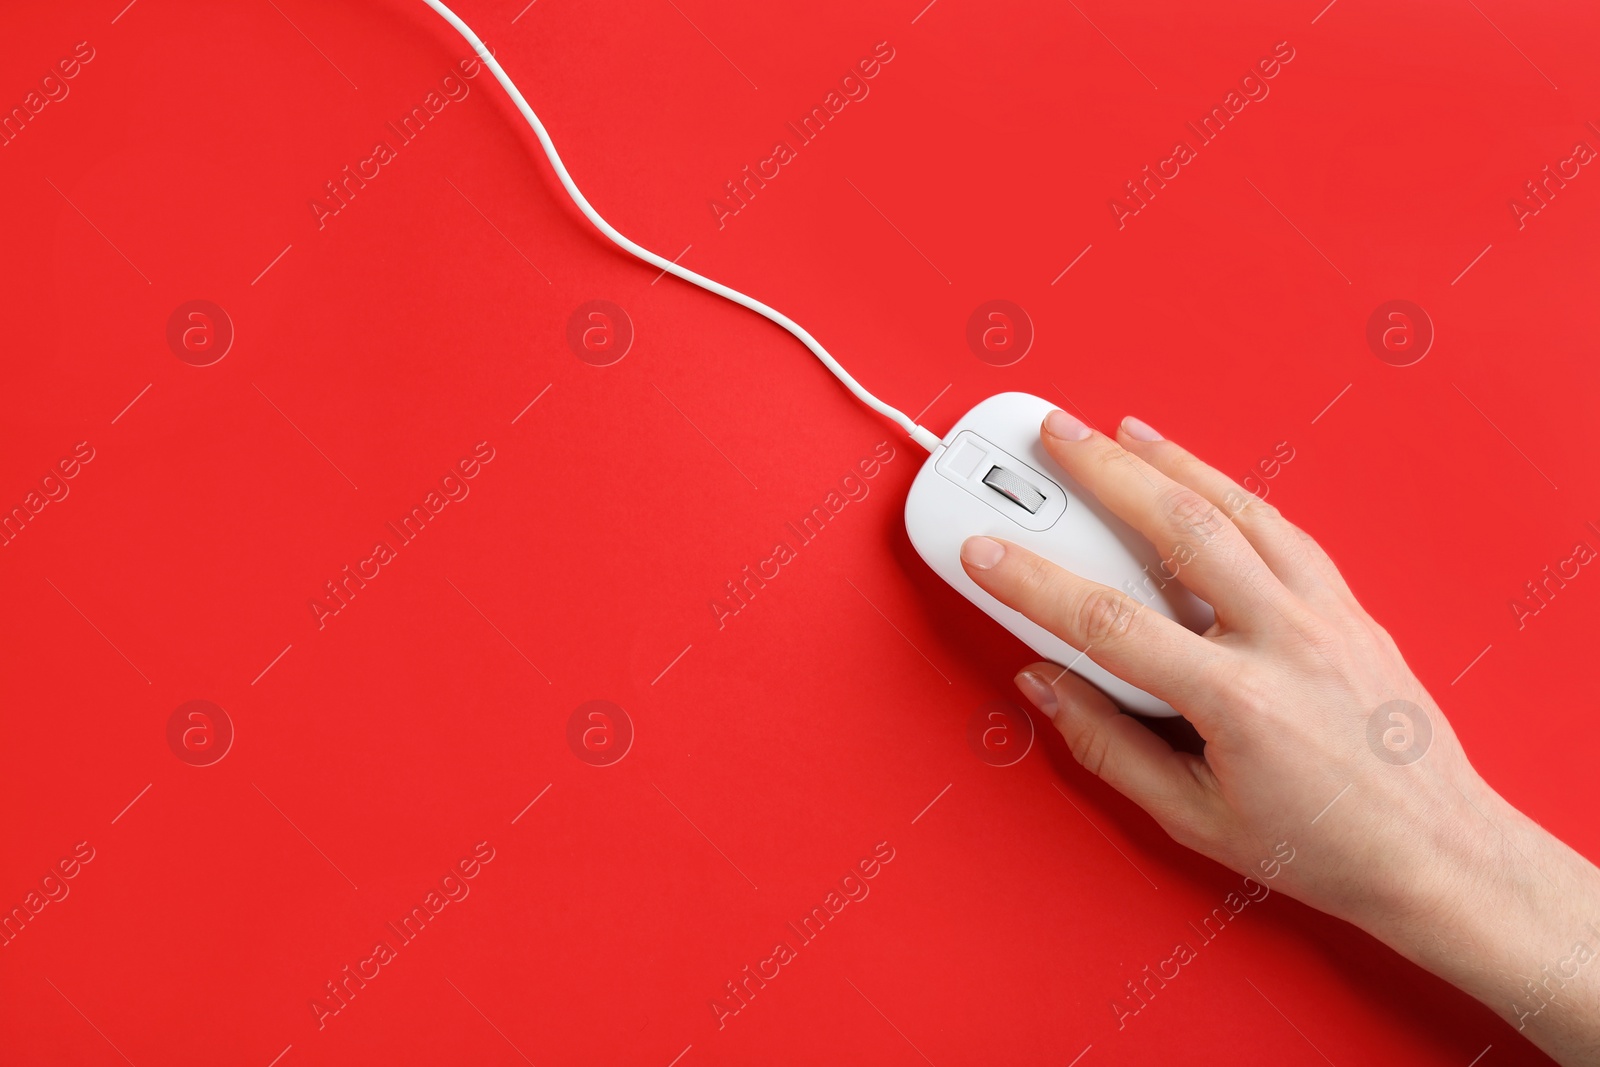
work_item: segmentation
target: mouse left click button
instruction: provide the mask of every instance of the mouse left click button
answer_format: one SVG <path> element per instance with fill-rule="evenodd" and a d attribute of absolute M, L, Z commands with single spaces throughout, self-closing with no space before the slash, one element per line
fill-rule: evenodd
<path fill-rule="evenodd" d="M 983 478 L 983 484 L 1003 495 L 1032 514 L 1037 513 L 1046 500 L 1046 496 L 1020 476 L 1000 466 L 993 466 Z"/>

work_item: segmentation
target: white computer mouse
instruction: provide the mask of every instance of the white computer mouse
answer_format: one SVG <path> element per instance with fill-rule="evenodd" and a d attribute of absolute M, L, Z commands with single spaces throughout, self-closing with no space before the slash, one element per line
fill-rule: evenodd
<path fill-rule="evenodd" d="M 984 591 L 967 575 L 960 561 L 960 545 L 971 535 L 995 536 L 1028 548 L 1080 576 L 1123 591 L 1198 633 L 1214 622 L 1213 609 L 1171 577 L 1177 564 L 1163 562 L 1153 545 L 1076 483 L 1046 452 L 1040 439 L 1040 423 L 1056 405 L 1033 395 L 1013 392 L 993 396 L 974 407 L 957 422 L 918 472 L 907 498 L 905 520 L 910 541 L 933 571 L 1045 659 L 1067 665 L 1129 711 L 1152 716 L 1176 716 L 1173 707 L 1107 671 L 1067 643 Z"/>

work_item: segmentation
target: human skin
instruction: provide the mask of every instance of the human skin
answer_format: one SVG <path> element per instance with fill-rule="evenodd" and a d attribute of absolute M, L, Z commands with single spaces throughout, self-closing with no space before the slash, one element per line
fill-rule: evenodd
<path fill-rule="evenodd" d="M 1294 847 L 1294 862 L 1277 867 L 1274 888 L 1355 925 L 1483 1002 L 1562 1065 L 1600 1064 L 1600 870 L 1505 801 L 1475 772 L 1439 706 L 1409 669 L 1391 636 L 1360 606 L 1326 552 L 1278 511 L 1135 418 L 1124 419 L 1113 439 L 1056 410 L 1041 426 L 1042 444 L 1068 474 L 1153 544 L 1175 579 L 1214 608 L 1217 622 L 1203 634 L 1193 633 L 1127 593 L 1079 577 L 1019 546 L 987 537 L 968 538 L 961 551 L 965 570 L 980 586 L 1120 677 L 1173 705 L 1205 741 L 1199 754 L 1175 748 L 1084 680 L 1057 664 L 1035 663 L 1017 675 L 1018 688 L 1053 722 L 1080 763 L 1149 813 L 1174 839 L 1243 875 L 1261 876 L 1279 841 Z"/>

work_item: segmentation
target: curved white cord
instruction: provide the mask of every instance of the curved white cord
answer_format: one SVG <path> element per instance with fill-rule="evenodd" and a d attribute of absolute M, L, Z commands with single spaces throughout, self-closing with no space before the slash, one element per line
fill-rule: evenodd
<path fill-rule="evenodd" d="M 423 0 L 426 4 L 446 20 L 469 43 L 506 91 L 537 136 L 551 165 L 570 197 L 586 217 L 611 241 L 636 257 L 682 279 L 749 309 L 771 320 L 798 339 L 865 405 L 899 425 L 912 439 L 931 453 L 943 444 L 939 437 L 921 426 L 903 412 L 884 402 L 860 385 L 811 334 L 791 319 L 767 305 L 745 294 L 679 265 L 637 244 L 617 231 L 593 208 L 572 180 L 544 126 L 518 89 L 475 32 L 439 0 Z"/>

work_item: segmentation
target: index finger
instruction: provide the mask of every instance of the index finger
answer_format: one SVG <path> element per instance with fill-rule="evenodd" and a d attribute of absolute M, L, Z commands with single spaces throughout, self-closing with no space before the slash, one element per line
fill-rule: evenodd
<path fill-rule="evenodd" d="M 1074 574 L 1018 544 L 978 535 L 965 541 L 960 552 L 965 571 L 981 588 L 1082 652 L 1107 671 L 1161 699 L 1186 714 L 1198 704 L 1216 667 L 1229 655 L 1225 649 L 1121 591 Z"/>
<path fill-rule="evenodd" d="M 1044 420 L 1041 437 L 1044 448 L 1078 484 L 1151 543 L 1163 559 L 1184 559 L 1174 577 L 1212 607 L 1228 629 L 1272 630 L 1293 613 L 1294 598 L 1236 526 L 1210 499 L 1173 479 L 1067 413 L 1056 408 Z"/>

